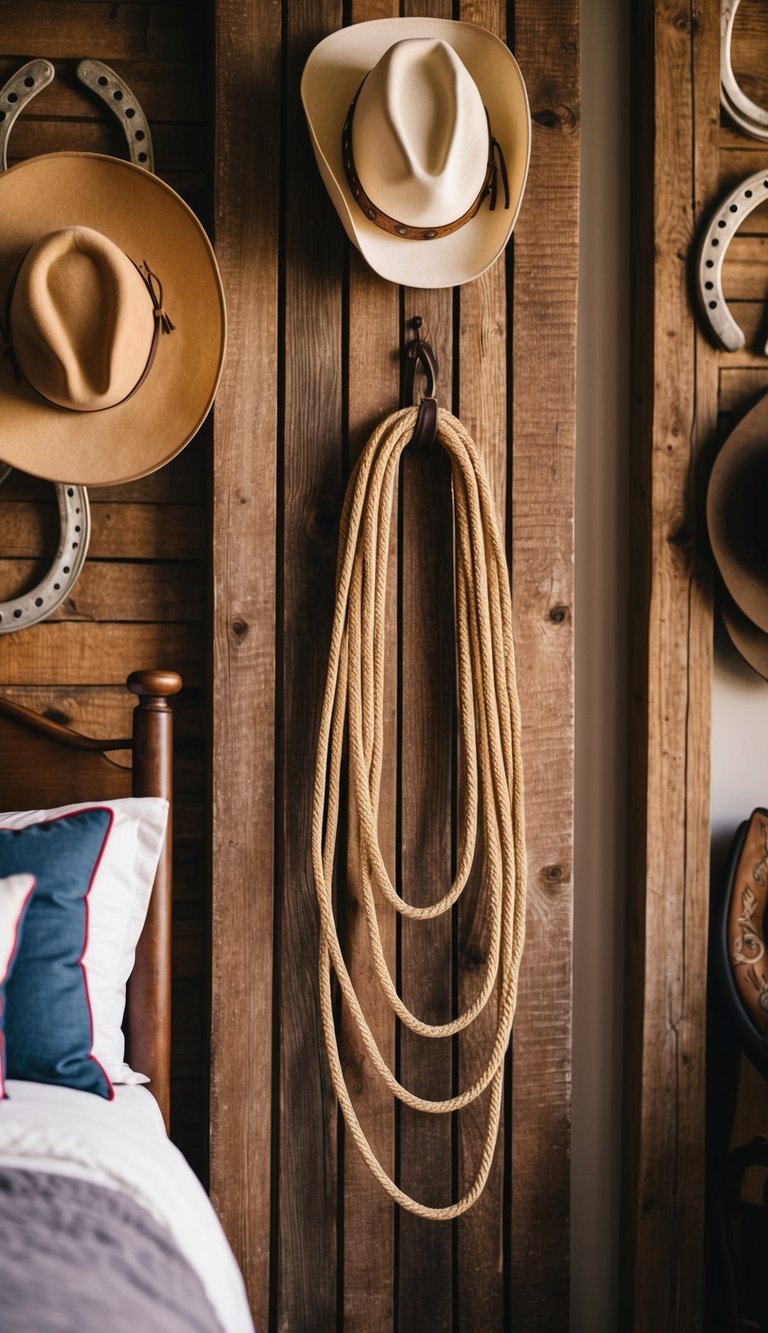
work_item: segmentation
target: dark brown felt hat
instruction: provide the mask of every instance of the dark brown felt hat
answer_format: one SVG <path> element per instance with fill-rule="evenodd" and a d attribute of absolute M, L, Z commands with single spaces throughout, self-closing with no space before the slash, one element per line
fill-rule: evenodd
<path fill-rule="evenodd" d="M 52 481 L 96 485 L 136 480 L 169 461 L 191 440 L 211 407 L 222 367 L 226 325 L 223 291 L 215 256 L 202 224 L 183 200 L 157 176 L 120 159 L 93 154 L 63 152 L 33 157 L 0 174 L 0 310 L 7 347 L 0 361 L 0 459 L 26 472 Z"/>
<path fill-rule="evenodd" d="M 767 388 L 740 418 L 724 442 L 712 469 L 707 492 L 707 522 L 712 551 L 726 591 L 721 606 L 723 620 L 730 638 L 741 655 L 760 674 L 768 679 L 768 392 Z"/>

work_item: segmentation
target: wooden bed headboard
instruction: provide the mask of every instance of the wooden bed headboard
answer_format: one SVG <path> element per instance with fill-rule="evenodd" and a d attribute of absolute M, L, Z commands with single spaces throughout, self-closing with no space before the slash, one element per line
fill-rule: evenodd
<path fill-rule="evenodd" d="M 147 919 L 137 950 L 135 966 L 128 988 L 125 1028 L 128 1061 L 150 1077 L 152 1093 L 158 1102 L 168 1129 L 170 1108 L 172 862 L 172 712 L 167 699 L 181 688 L 182 679 L 176 672 L 156 669 L 132 672 L 126 686 L 138 698 L 133 714 L 132 738 L 93 740 L 7 699 L 0 699 L 0 752 L 5 760 L 0 766 L 0 810 L 44 808 L 77 802 L 106 800 L 127 796 L 162 796 L 170 801 L 167 833 L 156 876 Z M 105 752 L 132 750 L 131 768 L 113 762 Z"/>

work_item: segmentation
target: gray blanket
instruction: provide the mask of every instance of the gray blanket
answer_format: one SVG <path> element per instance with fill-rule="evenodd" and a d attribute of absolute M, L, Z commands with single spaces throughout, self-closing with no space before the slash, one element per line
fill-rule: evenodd
<path fill-rule="evenodd" d="M 83 1180 L 31 1170 L 0 1168 L 0 1325 L 3 1333 L 160 1333 L 222 1333 L 198 1276 L 167 1233 L 138 1203 L 120 1193 Z"/>

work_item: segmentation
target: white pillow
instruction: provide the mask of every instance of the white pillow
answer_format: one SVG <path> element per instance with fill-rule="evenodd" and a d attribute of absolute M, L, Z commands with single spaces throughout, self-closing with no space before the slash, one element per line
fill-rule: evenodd
<path fill-rule="evenodd" d="M 126 996 L 126 985 L 134 964 L 136 946 L 144 924 L 167 823 L 168 801 L 158 797 L 139 797 L 102 801 L 84 802 L 47 809 L 0 813 L 0 828 L 17 829 L 96 807 L 112 811 L 112 823 L 88 896 L 88 939 L 82 962 L 86 975 L 93 1025 L 93 1055 L 113 1084 L 134 1084 L 150 1082 L 146 1075 L 133 1071 L 125 1062 L 125 1046 L 122 1026 Z"/>
<path fill-rule="evenodd" d="M 26 874 L 14 874 L 0 880 L 0 1101 L 5 1095 L 5 1060 L 3 1026 L 5 1004 L 4 987 L 10 976 L 20 935 L 20 928 L 26 908 L 35 886 L 35 876 Z"/>

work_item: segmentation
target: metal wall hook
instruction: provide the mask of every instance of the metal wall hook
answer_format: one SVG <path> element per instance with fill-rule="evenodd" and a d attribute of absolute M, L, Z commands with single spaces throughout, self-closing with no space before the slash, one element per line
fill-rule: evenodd
<path fill-rule="evenodd" d="M 439 421 L 439 412 L 435 394 L 438 369 L 437 360 L 430 343 L 419 336 L 423 320 L 418 316 L 411 321 L 416 335 L 406 346 L 405 353 L 404 405 L 416 404 L 417 385 L 415 380 L 420 369 L 426 380 L 425 391 L 419 401 L 419 411 L 410 446 L 418 451 L 428 449 L 435 443 Z"/>

